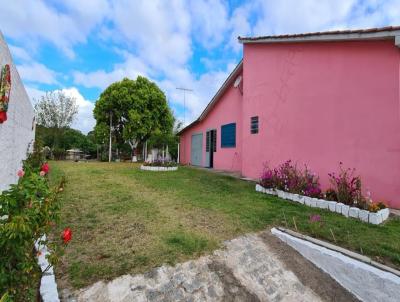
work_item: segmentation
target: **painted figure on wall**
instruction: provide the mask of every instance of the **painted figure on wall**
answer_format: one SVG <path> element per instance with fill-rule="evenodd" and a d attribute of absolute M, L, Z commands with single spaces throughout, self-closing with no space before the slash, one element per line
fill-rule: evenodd
<path fill-rule="evenodd" d="M 9 99 L 11 87 L 11 81 L 10 66 L 6 63 L 1 70 L 0 85 L 0 123 L 4 123 L 7 119 L 7 114 Z"/>

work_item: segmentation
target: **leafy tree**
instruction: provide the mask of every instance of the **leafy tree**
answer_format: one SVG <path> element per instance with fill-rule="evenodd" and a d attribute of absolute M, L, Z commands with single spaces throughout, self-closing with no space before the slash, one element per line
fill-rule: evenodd
<path fill-rule="evenodd" d="M 37 124 L 46 128 L 47 142 L 43 141 L 45 144 L 53 149 L 60 149 L 61 139 L 65 130 L 70 127 L 78 111 L 75 98 L 65 95 L 65 93 L 61 91 L 55 92 L 48 92 L 38 100 L 34 106 Z"/>
<path fill-rule="evenodd" d="M 78 130 L 67 128 L 63 130 L 62 134 L 59 137 L 58 136 L 56 142 L 53 133 L 54 129 L 38 125 L 36 128 L 36 139 L 41 142 L 45 146 L 52 146 L 53 155 L 57 158 L 63 157 L 65 150 L 77 148 L 87 153 L 89 153 L 93 158 L 96 154 L 96 144 L 93 138 L 93 133 L 91 136 L 87 136 Z"/>
<path fill-rule="evenodd" d="M 61 91 L 55 92 L 48 92 L 38 100 L 34 107 L 35 111 L 37 124 L 44 126 L 48 128 L 56 128 L 58 129 L 63 128 L 70 127 L 75 117 L 78 112 L 78 107 L 75 98 L 65 95 L 65 93 Z"/>
<path fill-rule="evenodd" d="M 106 142 L 108 136 L 110 119 L 112 119 L 112 130 L 115 142 L 118 144 L 128 143 L 131 147 L 133 153 L 138 144 L 143 142 L 150 138 L 151 135 L 157 132 L 168 134 L 171 130 L 174 123 L 174 118 L 168 106 L 165 95 L 156 84 L 143 77 L 138 76 L 136 80 L 131 80 L 125 77 L 122 81 L 111 84 L 101 95 L 95 106 L 94 115 L 97 123 L 95 128 L 96 136 L 99 141 Z"/>
<path fill-rule="evenodd" d="M 171 156 L 173 160 L 177 160 L 178 152 L 178 148 L 177 148 L 179 141 L 179 137 L 177 134 L 180 130 L 182 127 L 182 122 L 177 122 L 172 130 L 167 133 L 156 132 L 149 138 L 148 143 L 148 148 L 156 148 L 160 149 L 164 148 L 168 145 L 168 151 Z"/>

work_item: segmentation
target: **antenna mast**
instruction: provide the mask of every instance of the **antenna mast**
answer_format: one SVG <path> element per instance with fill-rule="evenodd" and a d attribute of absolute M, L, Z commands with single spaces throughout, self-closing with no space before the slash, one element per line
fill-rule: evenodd
<path fill-rule="evenodd" d="M 185 126 L 185 119 L 186 103 L 186 92 L 193 92 L 193 90 L 191 89 L 180 87 L 178 87 L 175 89 L 183 91 L 184 97 L 184 109 L 183 107 L 184 111 L 183 109 L 184 113 L 183 111 L 184 117 L 183 123 Z"/>

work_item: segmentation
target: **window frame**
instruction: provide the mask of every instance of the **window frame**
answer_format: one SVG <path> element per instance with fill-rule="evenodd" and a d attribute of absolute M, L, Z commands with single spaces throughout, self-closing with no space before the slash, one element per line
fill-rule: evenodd
<path fill-rule="evenodd" d="M 236 124 L 234 121 L 233 123 L 229 123 L 227 124 L 221 125 L 221 148 L 236 148 Z M 228 142 L 226 142 L 226 136 L 225 138 L 226 132 L 224 131 L 232 131 L 230 128 L 232 127 L 233 129 L 233 138 L 231 137 L 230 136 Z"/>
<path fill-rule="evenodd" d="M 259 116 L 253 116 L 251 117 L 250 118 L 250 133 L 253 134 L 258 134 L 259 132 Z"/>

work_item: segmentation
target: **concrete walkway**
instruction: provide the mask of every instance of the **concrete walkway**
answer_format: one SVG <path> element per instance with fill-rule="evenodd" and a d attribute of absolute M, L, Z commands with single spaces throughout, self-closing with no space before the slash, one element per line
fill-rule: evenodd
<path fill-rule="evenodd" d="M 322 272 L 291 248 L 272 235 L 269 230 L 261 233 L 243 236 L 225 243 L 225 248 L 214 252 L 214 254 L 173 266 L 163 266 L 145 274 L 137 275 L 125 275 L 107 283 L 103 282 L 98 282 L 87 288 L 80 290 L 64 300 L 73 301 L 198 301 L 341 301 L 357 301 L 354 297 L 333 280 L 330 276 Z"/>

